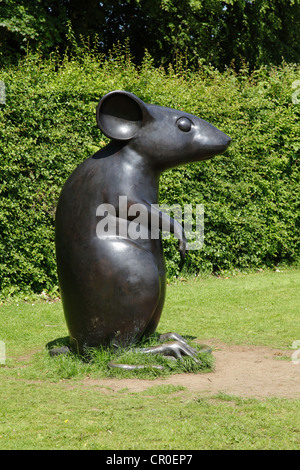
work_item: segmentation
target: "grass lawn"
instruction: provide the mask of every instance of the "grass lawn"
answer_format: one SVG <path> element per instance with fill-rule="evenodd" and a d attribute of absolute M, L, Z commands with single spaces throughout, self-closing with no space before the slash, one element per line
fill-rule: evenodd
<path fill-rule="evenodd" d="M 0 449 L 86 449 L 127 450 L 252 449 L 300 449 L 299 400 L 272 398 L 262 400 L 219 394 L 212 396 L 198 395 L 181 386 L 155 385 L 143 392 L 130 392 L 127 388 L 116 392 L 100 384 L 87 386 L 84 377 L 104 378 L 106 372 L 95 364 L 84 363 L 76 358 L 49 358 L 45 345 L 52 340 L 66 337 L 67 333 L 61 303 L 36 299 L 4 303 L 0 307 L 0 339 L 6 346 L 6 362 L 0 366 Z M 160 333 L 174 331 L 184 336 L 203 341 L 215 338 L 225 343 L 264 345 L 276 348 L 289 349 L 295 340 L 300 340 L 299 308 L 300 304 L 300 270 L 283 268 L 283 272 L 265 272 L 221 278 L 209 277 L 183 281 L 168 286 L 166 304 L 158 329 Z"/>

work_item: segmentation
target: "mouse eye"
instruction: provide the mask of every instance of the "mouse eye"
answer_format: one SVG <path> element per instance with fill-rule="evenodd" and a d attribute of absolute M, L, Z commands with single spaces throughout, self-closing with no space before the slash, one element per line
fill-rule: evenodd
<path fill-rule="evenodd" d="M 188 132 L 190 131 L 192 126 L 192 122 L 188 118 L 184 117 L 178 118 L 177 125 L 180 130 L 184 132 Z"/>

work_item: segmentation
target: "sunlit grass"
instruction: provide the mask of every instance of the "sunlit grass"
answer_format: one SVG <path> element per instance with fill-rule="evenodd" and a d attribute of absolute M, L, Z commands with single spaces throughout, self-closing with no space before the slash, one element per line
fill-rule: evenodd
<path fill-rule="evenodd" d="M 153 378 L 153 386 L 142 392 L 134 393 L 124 389 L 116 392 L 100 381 L 106 377 L 124 377 L 123 372 L 106 367 L 109 361 L 140 363 L 150 360 L 144 355 L 135 356 L 129 351 L 98 350 L 91 352 L 90 361 L 71 355 L 50 358 L 46 345 L 52 342 L 60 344 L 66 342 L 68 334 L 60 301 L 55 302 L 36 299 L 12 302 L 0 305 L 0 340 L 5 343 L 7 356 L 5 364 L 0 365 L 0 449 L 129 449 L 299 449 L 299 400 L 275 399 L 249 399 L 219 394 L 212 396 L 191 392 L 181 386 L 155 384 L 158 371 L 150 367 L 142 371 L 125 373 L 126 378 Z M 166 304 L 158 329 L 160 333 L 174 331 L 186 337 L 194 346 L 213 338 L 229 343 L 265 345 L 285 349 L 290 348 L 293 341 L 299 339 L 300 271 L 290 269 L 283 272 L 266 272 L 220 278 L 210 277 L 178 282 L 168 286 Z M 183 371 L 184 364 L 158 357 L 152 359 L 165 366 L 165 374 Z M 195 370 L 187 358 L 185 373 L 203 373 L 205 369 Z M 98 379 L 89 385 L 86 377 Z M 207 367 L 212 366 L 208 359 Z"/>
<path fill-rule="evenodd" d="M 300 339 L 299 309 L 300 301 L 300 269 L 287 270 L 271 271 L 218 278 L 210 276 L 206 278 L 196 278 L 192 281 L 180 282 L 175 286 L 168 289 L 165 310 L 162 316 L 159 328 L 165 331 L 173 329 L 183 335 L 189 335 L 205 340 L 213 337 L 228 343 L 262 345 L 283 348 L 290 347 L 294 340 Z"/>
<path fill-rule="evenodd" d="M 55 384 L 41 381 L 31 382 L 13 378 L 1 380 L 0 449 L 85 449 L 152 450 L 225 449 L 299 449 L 299 402 L 291 400 L 271 399 L 261 401 L 254 399 L 246 399 L 220 394 L 214 397 L 195 396 L 182 387 L 170 386 L 155 386 L 144 392 L 134 393 L 123 390 L 116 392 L 101 385 L 88 387 L 84 384 L 75 384 L 69 381 L 63 381 Z"/>

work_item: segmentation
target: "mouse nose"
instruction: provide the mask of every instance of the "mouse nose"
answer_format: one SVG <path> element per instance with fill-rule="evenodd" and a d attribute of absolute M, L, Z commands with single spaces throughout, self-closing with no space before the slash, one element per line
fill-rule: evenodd
<path fill-rule="evenodd" d="M 224 139 L 225 145 L 224 143 L 225 149 L 226 150 L 228 148 L 232 140 L 228 135 L 224 134 Z"/>
<path fill-rule="evenodd" d="M 201 132 L 200 134 L 201 138 L 200 142 L 201 150 L 206 157 L 210 158 L 213 156 L 221 154 L 226 151 L 231 142 L 231 138 L 229 136 L 210 124 L 206 123 L 205 125 L 202 124 Z"/>
<path fill-rule="evenodd" d="M 229 146 L 231 142 L 231 138 L 226 134 L 218 129 L 214 129 L 212 134 L 212 138 L 211 142 L 215 145 L 216 149 L 218 148 L 223 151 L 222 152 L 226 150 Z"/>
<path fill-rule="evenodd" d="M 231 138 L 226 134 L 219 130 L 214 128 L 211 136 L 211 140 L 209 140 L 210 143 L 213 148 L 215 148 L 216 154 L 220 152 L 224 153 L 229 146 L 231 142 Z"/>

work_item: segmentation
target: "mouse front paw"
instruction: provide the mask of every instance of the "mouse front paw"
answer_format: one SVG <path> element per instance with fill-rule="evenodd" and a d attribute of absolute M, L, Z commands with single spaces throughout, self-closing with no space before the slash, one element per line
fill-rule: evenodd
<path fill-rule="evenodd" d="M 181 260 L 183 261 L 188 253 L 188 245 L 186 239 L 184 238 L 183 240 L 179 240 L 178 251 L 179 249 Z"/>

